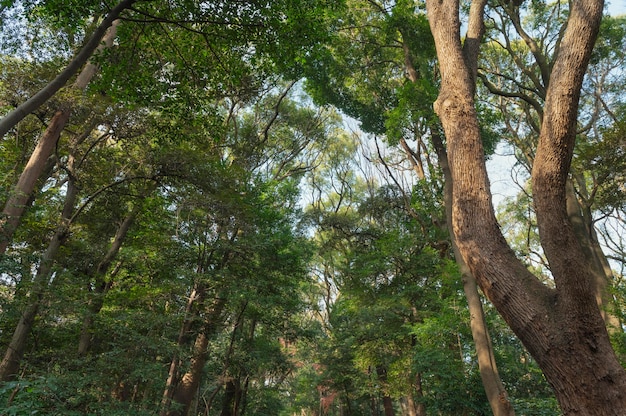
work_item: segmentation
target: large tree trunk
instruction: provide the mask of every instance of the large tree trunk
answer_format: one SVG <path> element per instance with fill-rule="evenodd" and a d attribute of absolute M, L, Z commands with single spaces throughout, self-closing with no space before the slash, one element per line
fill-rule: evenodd
<path fill-rule="evenodd" d="M 0 220 L 0 255 L 4 254 L 18 226 L 35 186 L 35 184 L 44 170 L 46 163 L 56 146 L 57 141 L 69 118 L 70 113 L 68 108 L 64 108 L 57 111 L 50 121 L 48 126 L 38 142 L 5 205 Z"/>
<path fill-rule="evenodd" d="M 588 262 L 575 236 L 566 211 L 565 185 L 574 144 L 577 106 L 582 80 L 597 33 L 602 12 L 602 0 L 573 0 L 567 28 L 551 75 L 544 113 L 544 118 L 532 176 L 534 197 L 542 245 L 549 262 L 556 287 L 552 289 L 544 285 L 524 267 L 507 244 L 501 233 L 493 211 L 484 155 L 474 101 L 474 83 L 471 72 L 477 57 L 460 45 L 459 1 L 427 0 L 427 9 L 439 59 L 442 79 L 440 93 L 435 105 L 446 134 L 453 184 L 453 223 L 454 237 L 461 254 L 483 290 L 538 363 L 555 393 L 563 414 L 606 415 L 622 415 L 626 406 L 626 373 L 620 365 L 611 347 L 606 329 L 595 300 L 595 287 Z M 483 10 L 473 9 L 469 19 L 467 43 L 477 44 L 480 38 Z"/>
<path fill-rule="evenodd" d="M 47 161 L 55 148 L 62 132 L 68 122 L 71 111 L 71 105 L 65 104 L 55 113 L 38 142 L 5 205 L 0 220 L 0 255 L 4 254 L 12 239 L 13 235 L 19 224 L 28 202 L 32 195 L 37 181 L 43 171 Z M 98 27 L 102 32 L 96 40 L 94 49 L 100 44 L 100 40 L 105 41 L 97 48 L 111 47 L 116 34 L 116 29 L 119 21 L 111 19 L 104 28 Z M 88 61 L 72 86 L 77 90 L 84 90 L 87 86 L 97 71 L 97 67 Z M 82 66 L 92 53 L 93 48 L 80 64 Z M 10 114 L 0 121 L 0 125 L 12 115 Z M 130 5 L 131 1 L 127 0 L 120 4 L 126 3 Z M 123 10 L 119 9 L 115 17 Z M 72 73 L 76 72 L 77 67 Z M 102 38 L 105 32 L 106 36 Z M 0 132 L 0 136 L 4 134 Z"/>

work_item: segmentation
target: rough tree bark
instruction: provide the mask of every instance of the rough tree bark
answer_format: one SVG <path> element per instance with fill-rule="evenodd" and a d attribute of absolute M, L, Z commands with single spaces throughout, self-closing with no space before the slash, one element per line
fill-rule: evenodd
<path fill-rule="evenodd" d="M 585 176 L 578 172 L 570 171 L 571 178 L 566 185 L 567 211 L 577 237 L 588 259 L 591 259 L 592 271 L 596 281 L 596 299 L 610 334 L 619 334 L 623 333 L 620 322 L 614 311 L 614 300 L 610 290 L 613 280 L 613 273 L 606 257 L 599 243 L 594 226 L 594 220 L 590 209 L 592 200 L 588 194 Z M 527 74 L 532 74 L 531 66 L 539 69 L 541 76 L 529 76 L 530 89 L 539 99 L 533 99 L 528 94 L 504 90 L 498 87 L 483 74 L 482 79 L 484 84 L 490 92 L 508 100 L 516 97 L 527 105 L 527 110 L 533 108 L 539 120 L 543 120 L 543 103 L 545 102 L 552 64 L 550 48 L 535 40 L 522 26 L 523 20 L 521 16 L 520 7 L 513 2 L 500 3 L 504 13 L 508 16 L 515 30 L 531 52 L 534 58 L 534 62 L 527 62 L 516 55 L 518 51 L 510 45 L 505 46 L 506 50 L 521 71 Z M 514 138 L 513 142 L 521 149 L 525 165 L 531 167 L 534 163 L 534 147 L 528 144 L 527 139 L 519 137 L 519 133 L 515 128 L 507 127 Z M 531 121 L 529 127 L 539 136 L 542 124 Z M 555 49 L 558 50 L 560 41 L 556 41 Z M 508 112 L 505 104 L 503 112 Z M 564 23 L 560 30 L 566 28 Z M 527 113 L 532 121 L 533 116 Z M 574 184 L 579 186 L 575 189 Z M 500 70 L 496 68 L 495 73 Z"/>
<path fill-rule="evenodd" d="M 494 215 L 474 99 L 473 69 L 477 58 L 461 46 L 459 10 L 459 0 L 427 0 L 427 12 L 436 47 L 441 73 L 441 86 L 435 109 L 441 120 L 446 136 L 453 183 L 453 209 L 452 218 L 455 241 L 462 256 L 485 293 L 537 362 L 552 387 L 564 415 L 623 415 L 626 408 L 626 373 L 617 360 L 595 299 L 595 287 L 589 264 L 576 238 L 566 210 L 565 187 L 574 144 L 577 109 L 582 81 L 599 27 L 603 5 L 602 0 L 572 0 L 568 24 L 550 78 L 540 138 L 532 174 L 533 191 L 541 241 L 554 278 L 555 288 L 550 288 L 543 284 L 524 267 L 504 240 Z M 472 8 L 468 27 L 482 26 L 483 10 Z M 480 38 L 474 35 L 464 42 L 478 45 Z"/>
<path fill-rule="evenodd" d="M 0 218 L 0 255 L 4 254 L 16 230 L 37 182 L 48 160 L 55 148 L 62 132 L 69 120 L 71 109 L 71 104 L 67 103 L 57 110 L 37 144 L 6 203 Z M 121 11 L 133 2 L 128 0 L 121 3 L 111 12 L 97 30 L 102 32 L 96 40 L 90 39 L 89 44 L 95 41 L 95 45 L 83 59 L 80 63 L 81 67 L 91 55 L 96 48 L 101 49 L 112 46 L 116 33 L 116 28 L 120 21 L 113 18 L 118 16 Z M 73 88 L 79 91 L 84 91 L 97 71 L 97 67 L 89 61 L 84 67 L 74 83 Z M 0 120 L 0 134 L 1 132 L 1 125 L 12 113 Z M 54 92 L 67 82 L 66 78 Z M 123 3 L 127 5 L 117 10 Z M 71 72 L 70 76 L 76 72 L 77 68 Z M 100 40 L 104 41 L 100 45 Z M 33 111 L 36 107 L 28 111 Z"/>

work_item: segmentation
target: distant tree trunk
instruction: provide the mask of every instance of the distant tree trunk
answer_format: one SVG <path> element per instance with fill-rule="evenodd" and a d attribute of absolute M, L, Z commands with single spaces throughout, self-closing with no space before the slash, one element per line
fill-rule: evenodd
<path fill-rule="evenodd" d="M 224 392 L 220 416 L 236 416 L 237 414 L 236 410 L 240 395 L 240 391 L 239 380 L 232 377 L 230 377 L 225 381 Z"/>
<path fill-rule="evenodd" d="M 183 410 L 169 413 L 171 415 L 177 415 L 186 416 L 188 413 L 200 382 L 201 374 L 207 357 L 208 337 L 205 330 L 197 335 L 193 348 L 189 369 L 182 377 L 173 394 L 173 401 L 183 406 Z"/>
<path fill-rule="evenodd" d="M 381 385 L 384 387 L 381 392 L 382 396 L 383 406 L 385 416 L 395 416 L 393 405 L 393 401 L 387 392 L 387 387 L 386 389 L 387 381 L 387 370 L 382 366 L 376 366 L 376 373 Z"/>
<path fill-rule="evenodd" d="M 40 138 L 6 203 L 0 218 L 0 255 L 4 254 L 18 226 L 30 198 L 34 190 L 35 184 L 40 176 L 48 159 L 54 150 L 62 132 L 68 122 L 71 111 L 71 105 L 67 103 L 58 109 L 50 121 L 46 129 Z M 97 67 L 91 63 L 87 63 L 75 81 L 73 88 L 77 90 L 84 90 L 87 86 L 97 71 Z M 118 21 L 110 20 L 95 43 L 94 49 L 99 43 L 106 30 L 106 36 L 104 36 L 104 43 L 98 48 L 111 47 L 115 37 Z M 91 55 L 92 50 L 81 63 L 81 67 Z M 127 0 L 123 2 L 130 5 L 133 1 Z M 0 124 L 11 115 L 10 114 L 1 120 Z M 121 12 L 121 8 L 117 13 Z"/>
<path fill-rule="evenodd" d="M 555 289 L 543 285 L 515 256 L 500 231 L 493 209 L 479 125 L 474 104 L 474 83 L 472 73 L 478 58 L 461 45 L 459 10 L 459 1 L 427 0 L 427 12 L 439 59 L 441 78 L 440 94 L 434 106 L 445 130 L 453 182 L 453 230 L 458 249 L 482 289 L 537 362 L 554 391 L 564 415 L 623 415 L 626 408 L 626 373 L 616 358 L 595 299 L 596 290 L 588 261 L 576 237 L 566 211 L 566 182 L 575 141 L 577 109 L 583 78 L 599 28 L 603 6 L 602 0 L 571 0 L 569 18 L 551 74 L 544 110 L 544 116 L 532 173 L 532 188 L 541 242 L 554 279 Z M 483 25 L 483 11 L 472 7 L 467 25 L 469 33 L 464 43 L 479 46 L 480 36 L 470 28 Z"/>
<path fill-rule="evenodd" d="M 192 324 L 198 317 L 196 312 L 200 309 L 204 302 L 204 298 L 206 293 L 205 287 L 202 282 L 196 281 L 187 301 L 183 322 L 180 329 L 177 341 L 177 348 L 180 349 L 185 345 L 186 340 L 189 336 Z M 177 379 L 180 365 L 182 364 L 178 353 L 175 353 L 170 363 L 165 389 L 161 401 L 161 416 L 168 415 L 170 404 L 176 388 Z"/>
<path fill-rule="evenodd" d="M 205 319 L 204 325 L 196 338 L 193 348 L 188 371 L 184 374 L 174 389 L 172 396 L 172 401 L 183 407 L 179 410 L 167 408 L 163 410 L 161 414 L 169 416 L 185 416 L 187 415 L 201 379 L 202 371 L 206 362 L 208 351 L 207 349 L 209 340 L 217 331 L 221 323 L 221 316 L 226 304 L 226 298 L 221 297 L 216 299 Z"/>
<path fill-rule="evenodd" d="M 592 216 L 589 207 L 584 207 L 580 202 L 576 195 L 576 191 L 572 180 L 566 181 L 566 190 L 567 212 L 577 238 L 586 257 L 590 260 L 591 266 L 591 271 L 593 275 L 596 288 L 596 301 L 606 325 L 609 333 L 618 333 L 623 332 L 620 321 L 613 311 L 614 303 L 612 296 L 610 292 L 610 288 L 613 278 L 613 273 L 604 253 L 603 253 L 596 234 Z"/>
<path fill-rule="evenodd" d="M 402 416 L 417 416 L 417 413 L 415 403 L 413 398 L 410 394 L 402 398 L 400 403 L 402 412 L 401 411 Z"/>
<path fill-rule="evenodd" d="M 205 304 L 205 298 L 207 294 L 205 282 L 201 280 L 196 280 L 189 296 L 185 310 L 183 322 L 180 329 L 177 341 L 177 348 L 180 349 L 187 343 L 190 336 L 193 323 L 198 321 L 200 312 L 204 310 Z M 170 410 L 171 401 L 175 394 L 177 389 L 179 374 L 179 369 L 182 363 L 177 351 L 171 360 L 165 387 L 160 406 L 161 410 L 160 415 L 164 416 L 176 414 Z M 203 250 L 199 255 L 196 272 L 200 275 L 207 265 L 212 263 L 215 254 L 215 250 Z M 231 254 L 229 250 L 222 254 L 221 260 L 216 268 L 221 269 L 225 267 Z M 225 305 L 226 299 L 219 300 L 219 294 L 216 306 L 220 315 Z M 227 234 L 226 230 L 220 227 L 218 230 L 219 238 L 224 238 Z M 236 237 L 237 232 L 232 233 L 231 244 Z"/>
<path fill-rule="evenodd" d="M 372 394 L 370 400 L 370 402 L 371 416 L 379 416 L 379 413 L 378 402 L 375 394 Z"/>
<path fill-rule="evenodd" d="M 240 415 L 245 415 L 247 407 L 248 401 L 248 396 L 250 381 L 250 376 L 246 375 L 246 376 L 242 378 L 245 380 L 241 384 L 239 399 L 237 407 L 238 413 Z"/>
<path fill-rule="evenodd" d="M 426 416 L 426 409 L 424 404 L 422 400 L 424 396 L 423 392 L 421 375 L 422 374 L 418 373 L 415 378 L 415 384 L 416 396 L 419 401 L 415 407 L 416 416 Z"/>
<path fill-rule="evenodd" d="M 494 353 L 476 281 L 457 247 L 456 242 L 452 238 L 452 245 L 454 256 L 462 275 L 464 293 L 467 300 L 470 314 L 470 327 L 476 351 L 481 379 L 494 416 L 513 416 L 515 413 L 499 375 Z M 453 182 L 446 151 L 438 133 L 434 132 L 432 136 L 434 146 L 437 152 L 440 166 L 444 175 L 444 202 L 449 233 L 453 237 L 452 217 Z"/>
<path fill-rule="evenodd" d="M 140 205 L 138 202 L 133 209 L 126 217 L 118 228 L 112 243 L 107 252 L 96 268 L 93 272 L 93 278 L 95 281 L 95 286 L 93 290 L 92 296 L 89 300 L 80 335 L 78 349 L 78 355 L 86 355 L 90 348 L 92 343 L 94 319 L 100 311 L 104 304 L 104 299 L 107 292 L 111 286 L 111 282 L 106 280 L 105 276 L 108 271 L 111 264 L 118 254 L 130 228 L 139 211 Z"/>

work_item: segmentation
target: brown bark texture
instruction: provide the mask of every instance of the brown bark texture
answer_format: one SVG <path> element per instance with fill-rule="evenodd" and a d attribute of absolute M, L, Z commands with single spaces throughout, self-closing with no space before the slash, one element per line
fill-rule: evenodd
<path fill-rule="evenodd" d="M 555 394 L 564 415 L 623 415 L 626 408 L 626 373 L 617 360 L 595 299 L 595 287 L 590 265 L 576 237 L 566 211 L 565 187 L 573 150 L 578 100 L 583 78 L 600 23 L 603 0 L 572 0 L 570 17 L 550 78 L 541 132 L 532 173 L 533 191 L 541 241 L 553 275 L 555 288 L 550 288 L 539 281 L 515 256 L 502 235 L 494 214 L 477 116 L 474 104 L 473 63 L 476 57 L 461 47 L 459 4 L 456 0 L 427 0 L 427 10 L 439 60 L 441 75 L 441 86 L 435 109 L 441 120 L 445 132 L 453 181 L 453 205 L 452 222 L 455 241 L 462 256 L 484 292 L 538 363 Z M 482 12 L 472 8 L 468 28 L 483 21 Z M 468 34 L 468 39 L 477 40 L 475 34 Z"/>

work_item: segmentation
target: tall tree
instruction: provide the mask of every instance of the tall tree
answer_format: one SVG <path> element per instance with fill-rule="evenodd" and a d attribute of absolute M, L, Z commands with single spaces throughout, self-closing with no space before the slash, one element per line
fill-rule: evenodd
<path fill-rule="evenodd" d="M 388 143 L 400 146 L 420 182 L 430 179 L 434 189 L 441 188 L 435 162 L 443 173 L 443 198 L 447 208 L 443 213 L 432 213 L 432 226 L 446 231 L 451 224 L 451 197 L 452 187 L 446 151 L 440 136 L 440 126 L 434 120 L 433 112 L 427 103 L 434 99 L 436 79 L 433 69 L 434 48 L 423 12 L 417 9 L 414 1 L 400 1 L 393 4 L 373 1 L 355 1 L 350 3 L 351 9 L 346 11 L 345 28 L 341 28 L 333 39 L 333 53 L 323 56 L 308 76 L 309 89 L 317 100 L 334 104 L 361 121 L 363 130 L 386 135 Z M 470 321 L 483 383 L 494 415 L 510 415 L 514 413 L 499 375 L 478 291 L 472 274 L 455 248 L 453 252 L 463 273 L 464 286 L 470 310 Z M 442 197 L 434 191 L 430 198 L 437 199 Z M 326 69 L 319 72 L 319 65 Z"/>
<path fill-rule="evenodd" d="M 485 293 L 537 361 L 554 391 L 564 414 L 619 415 L 626 406 L 626 373 L 617 360 L 595 300 L 595 292 L 589 264 L 578 242 L 566 210 L 566 183 L 575 141 L 576 116 L 582 83 L 601 21 L 603 5 L 601 1 L 572 1 L 568 22 L 554 64 L 550 70 L 543 121 L 532 173 L 533 193 L 541 240 L 554 280 L 554 287 L 545 286 L 518 260 L 503 238 L 493 212 L 479 124 L 474 103 L 477 61 L 480 43 L 484 30 L 484 1 L 472 1 L 466 37 L 462 44 L 458 1 L 439 2 L 427 1 L 427 9 L 431 28 L 435 41 L 442 79 L 435 109 L 442 122 L 446 136 L 453 182 L 453 219 L 454 237 L 461 253 Z"/>
<path fill-rule="evenodd" d="M 106 16 L 77 54 L 62 72 L 43 88 L 23 103 L 0 119 L 0 139 L 22 119 L 31 113 L 43 104 L 66 84 L 70 78 L 74 75 L 86 64 L 89 59 L 100 46 L 109 28 L 125 9 L 129 7 L 138 0 L 123 0 L 109 11 Z M 83 70 L 83 75 L 77 81 L 76 87 L 84 89 L 89 80 L 93 74 L 93 68 L 87 71 Z M 57 14 L 63 11 L 55 2 L 48 2 L 51 4 L 50 11 L 51 14 Z M 73 25 L 77 22 L 71 22 Z"/>
<path fill-rule="evenodd" d="M 28 200 L 32 198 L 35 185 L 44 170 L 46 162 L 54 150 L 57 144 L 62 132 L 69 120 L 72 106 L 69 102 L 65 102 L 56 111 L 46 127 L 5 204 L 0 221 L 0 255 L 4 254 L 26 208 Z M 85 63 L 95 50 L 111 47 L 116 35 L 117 18 L 122 11 L 133 2 L 128 1 L 120 4 L 115 10 L 111 11 L 103 23 L 98 29 L 86 47 L 87 52 L 81 52 L 77 58 L 78 63 L 73 62 L 66 70 L 70 74 L 63 74 L 62 82 L 56 80 L 49 85 L 59 84 L 53 91 L 44 93 L 45 98 L 49 98 L 64 85 L 68 78 L 76 72 L 79 67 L 84 66 L 71 88 L 79 93 L 85 90 L 97 71 L 97 66 L 90 62 Z M 15 123 L 37 108 L 33 105 L 25 110 L 18 108 L 13 112 L 22 116 Z M 1 120 L 12 120 L 12 112 Z M 38 101 L 37 106 L 43 103 Z M 36 94 L 31 100 L 37 97 Z"/>
<path fill-rule="evenodd" d="M 481 94 L 479 98 L 481 102 L 498 109 L 501 114 L 505 140 L 512 145 L 520 164 L 528 172 L 521 172 L 529 175 L 533 165 L 536 145 L 543 116 L 543 106 L 546 96 L 549 68 L 553 62 L 561 40 L 559 34 L 565 26 L 568 10 L 556 3 L 550 5 L 530 4 L 523 9 L 508 3 L 494 4 L 490 11 L 493 18 L 489 20 L 488 32 L 490 41 L 480 60 L 479 75 L 484 85 L 492 94 Z M 613 311 L 615 306 L 610 291 L 613 274 L 599 242 L 596 230 L 596 222 L 602 215 L 595 214 L 594 197 L 600 187 L 608 186 L 611 176 L 600 175 L 577 161 L 581 156 L 589 157 L 594 147 L 600 149 L 604 127 L 614 122 L 617 104 L 623 99 L 614 84 L 621 81 L 619 73 L 624 64 L 623 46 L 620 42 L 624 30 L 619 19 L 607 18 L 603 22 L 582 88 L 584 92 L 578 112 L 577 134 L 579 138 L 576 148 L 569 181 L 566 190 L 568 212 L 581 245 L 587 257 L 591 259 L 597 288 L 597 300 L 610 332 L 621 332 L 620 325 Z"/>

